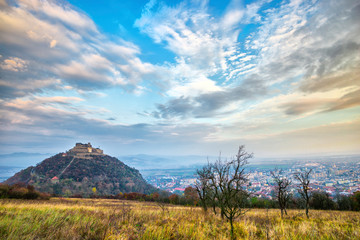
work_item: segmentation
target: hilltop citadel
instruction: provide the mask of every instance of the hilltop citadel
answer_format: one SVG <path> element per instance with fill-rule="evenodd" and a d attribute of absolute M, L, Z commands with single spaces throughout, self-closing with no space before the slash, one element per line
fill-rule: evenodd
<path fill-rule="evenodd" d="M 99 148 L 93 148 L 91 144 L 91 143 L 84 144 L 82 143 L 76 143 L 75 147 L 66 152 L 66 155 L 70 156 L 74 156 L 78 157 L 83 158 L 89 157 L 93 155 L 104 155 L 102 150 Z"/>

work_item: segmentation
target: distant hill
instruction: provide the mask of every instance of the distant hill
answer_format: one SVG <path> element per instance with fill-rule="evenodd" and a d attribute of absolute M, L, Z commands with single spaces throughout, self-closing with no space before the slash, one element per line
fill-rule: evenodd
<path fill-rule="evenodd" d="M 12 177 L 5 181 L 6 184 L 14 184 L 20 182 L 33 185 L 37 190 L 67 196 L 78 194 L 88 196 L 94 193 L 95 187 L 97 195 L 114 195 L 119 193 L 129 192 L 150 193 L 156 190 L 154 187 L 146 183 L 139 171 L 126 165 L 114 157 L 103 154 L 102 150 L 91 147 L 91 144 L 85 144 L 77 143 L 75 147 L 65 153 L 60 153 L 44 160 L 35 166 L 29 167 L 17 173 Z"/>
<path fill-rule="evenodd" d="M 185 155 L 175 156 L 138 154 L 136 155 L 130 155 L 118 156 L 119 159 L 126 164 L 143 172 L 150 170 L 155 170 L 159 169 L 163 170 L 168 169 L 195 169 L 200 168 L 209 161 L 212 162 L 218 159 L 218 156 Z M 309 163 L 314 162 L 352 162 L 356 163 L 359 162 L 360 156 L 359 154 L 355 154 L 351 155 L 336 155 L 314 156 L 286 157 L 255 157 L 249 161 L 248 167 L 258 168 L 259 167 L 264 168 L 287 167 L 290 165 L 307 162 Z"/>
<path fill-rule="evenodd" d="M 137 155 L 119 156 L 118 158 L 126 164 L 130 166 L 140 170 L 157 169 L 174 169 L 179 168 L 200 167 L 207 163 L 207 157 L 205 156 L 190 155 L 180 156 L 158 156 L 142 154 Z"/>

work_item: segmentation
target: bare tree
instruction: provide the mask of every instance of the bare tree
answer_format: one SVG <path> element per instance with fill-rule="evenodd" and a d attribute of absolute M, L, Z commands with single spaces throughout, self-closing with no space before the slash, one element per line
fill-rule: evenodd
<path fill-rule="evenodd" d="M 161 211 L 162 209 L 162 215 L 165 215 L 165 212 L 168 212 L 167 205 L 164 201 L 156 201 L 157 206 L 160 207 Z"/>
<path fill-rule="evenodd" d="M 306 215 L 308 219 L 309 217 L 309 210 L 310 194 L 311 194 L 309 184 L 310 186 L 310 174 L 312 171 L 312 169 L 308 170 L 304 169 L 300 172 L 295 173 L 294 178 L 298 181 L 299 181 L 298 191 L 303 199 L 304 199 L 305 203 Z"/>
<path fill-rule="evenodd" d="M 230 224 L 231 230 L 231 238 L 234 239 L 234 228 L 233 223 L 235 219 L 245 214 L 248 210 L 246 206 L 249 195 L 246 189 L 246 185 L 248 180 L 245 171 L 245 166 L 253 155 L 248 153 L 244 150 L 244 146 L 240 146 L 236 157 L 230 161 L 222 161 L 221 156 L 219 158 L 214 164 L 209 164 L 205 167 L 207 170 L 209 182 L 208 183 L 211 198 L 213 206 L 218 206 L 220 209 L 222 217 L 226 217 Z"/>
<path fill-rule="evenodd" d="M 287 216 L 287 212 L 286 209 L 291 196 L 289 189 L 290 186 L 292 181 L 286 177 L 282 177 L 282 170 L 275 169 L 275 170 L 271 172 L 271 174 L 274 180 L 275 184 L 275 192 L 276 196 L 281 212 L 281 218 L 283 218 L 284 211 Z"/>
<path fill-rule="evenodd" d="M 210 171 L 209 164 L 206 166 L 205 166 L 201 169 L 197 169 L 196 173 L 198 177 L 197 180 L 195 184 L 195 188 L 198 194 L 202 208 L 203 208 L 205 213 L 207 213 L 208 206 L 209 202 L 210 186 L 209 179 L 210 175 Z"/>
<path fill-rule="evenodd" d="M 206 213 L 207 213 L 208 207 L 212 207 L 214 213 L 216 216 L 217 212 L 216 209 L 218 205 L 217 197 L 215 193 L 215 189 L 213 187 L 213 181 L 210 180 L 213 176 L 212 170 L 213 168 L 213 164 L 208 163 L 208 164 L 202 168 L 197 170 L 197 174 L 198 178 L 195 184 L 196 191 L 197 190 L 201 205 Z"/>

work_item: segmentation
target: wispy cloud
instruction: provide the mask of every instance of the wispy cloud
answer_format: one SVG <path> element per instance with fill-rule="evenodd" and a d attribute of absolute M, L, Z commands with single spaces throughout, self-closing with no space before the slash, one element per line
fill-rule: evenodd
<path fill-rule="evenodd" d="M 244 82 L 239 86 L 218 91 L 204 93 L 194 97 L 181 97 L 173 99 L 164 104 L 159 104 L 156 111 L 153 112 L 153 116 L 160 118 L 169 118 L 173 119 L 178 118 L 182 119 L 191 117 L 200 118 L 213 118 L 226 114 L 232 113 L 237 111 L 237 108 L 229 109 L 229 105 L 231 108 L 231 103 L 237 103 L 242 102 L 245 100 L 253 100 L 258 96 L 266 94 L 267 90 L 265 89 L 261 80 L 257 81 L 256 76 L 252 76 L 253 78 L 249 81 Z"/>
<path fill-rule="evenodd" d="M 250 15 L 254 15 L 253 10 L 244 9 L 240 5 L 233 2 L 221 17 L 217 18 L 212 17 L 208 9 L 207 1 L 195 2 L 185 1 L 173 7 L 168 6 L 163 3 L 158 3 L 150 2 L 149 6 L 145 8 L 141 17 L 134 23 L 143 33 L 148 35 L 157 43 L 162 44 L 168 49 L 177 55 L 177 61 L 170 70 L 173 74 L 172 78 L 174 87 L 180 84 L 185 87 L 191 88 L 196 85 L 204 83 L 210 85 L 217 85 L 220 89 L 221 79 L 225 80 L 225 76 L 233 66 L 234 62 L 228 60 L 237 55 L 236 50 L 239 48 L 237 40 L 240 30 L 240 21 L 245 18 L 251 18 Z M 180 76 L 175 73 L 179 68 L 185 69 Z M 216 75 L 221 78 L 213 81 L 212 77 Z M 168 95 L 173 96 L 174 91 L 169 91 Z"/>
<path fill-rule="evenodd" d="M 234 4 L 221 16 L 217 18 L 210 15 L 206 3 L 198 6 L 192 2 L 184 2 L 174 7 L 169 7 L 163 4 L 154 5 L 146 10 L 136 24 L 142 31 L 181 57 L 181 65 L 186 71 L 182 78 L 176 78 L 171 89 L 167 93 L 174 98 L 163 104 L 159 104 L 153 115 L 161 118 L 182 117 L 214 117 L 234 103 L 243 104 L 243 100 L 259 95 L 266 99 L 264 94 L 269 93 L 269 98 L 280 87 L 282 93 L 298 91 L 308 94 L 318 91 L 329 91 L 340 88 L 347 88 L 348 93 L 352 92 L 351 86 L 358 88 L 360 63 L 358 34 L 360 34 L 359 19 L 359 5 L 357 1 L 332 2 L 291 1 L 283 4 L 279 9 L 272 9 L 261 12 L 264 2 L 259 2 L 244 7 Z M 238 37 L 241 33 L 241 26 L 249 21 L 251 15 L 260 26 L 243 42 L 238 42 Z M 203 91 L 196 91 L 197 82 L 205 87 Z M 323 107 L 322 103 L 312 107 L 320 111 Z M 307 112 L 304 106 L 302 111 L 293 111 L 298 114 Z M 220 75 L 226 75 L 226 81 Z M 288 114 L 292 110 L 287 109 Z"/>
<path fill-rule="evenodd" d="M 0 66 L 3 70 L 14 71 L 14 72 L 25 71 L 27 67 L 27 62 L 23 60 L 20 58 L 15 57 L 11 57 L 9 58 L 4 60 L 0 65 Z"/>
<path fill-rule="evenodd" d="M 69 85 L 77 89 L 86 90 L 92 90 L 106 87 L 119 86 L 129 91 L 135 91 L 144 79 L 149 79 L 156 67 L 149 63 L 142 62 L 137 55 L 141 52 L 137 46 L 121 39 L 115 40 L 110 40 L 98 30 L 94 22 L 84 13 L 75 10 L 68 4 L 64 2 L 35 0 L 36 1 L 21 1 L 17 4 L 8 5 L 0 10 L 1 31 L 0 42 L 6 50 L 2 52 L 1 67 L 4 73 L 2 81 L 9 89 L 3 97 L 16 97 L 41 90 L 34 87 L 20 90 L 17 86 L 34 85 L 34 81 L 42 81 L 45 75 L 49 79 L 57 79 L 53 84 L 40 86 L 43 91 L 47 85 L 50 89 L 60 85 Z M 21 70 L 23 74 L 17 74 Z"/>

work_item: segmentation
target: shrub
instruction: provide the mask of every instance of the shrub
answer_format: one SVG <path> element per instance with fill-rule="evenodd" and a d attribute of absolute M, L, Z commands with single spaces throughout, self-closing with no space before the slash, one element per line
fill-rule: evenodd
<path fill-rule="evenodd" d="M 34 187 L 30 185 L 26 186 L 25 184 L 15 184 L 11 186 L 6 184 L 0 184 L 0 198 L 5 198 L 26 199 L 49 199 L 50 195 L 36 191 Z"/>
<path fill-rule="evenodd" d="M 10 186 L 5 184 L 0 184 L 0 198 L 9 198 L 9 196 Z"/>
<path fill-rule="evenodd" d="M 313 192 L 312 197 L 310 201 L 310 207 L 321 210 L 335 210 L 336 208 L 336 204 L 330 197 L 328 193 L 324 192 Z"/>
<path fill-rule="evenodd" d="M 179 201 L 179 196 L 176 194 L 172 194 L 169 198 L 170 203 L 175 204 L 177 204 Z"/>
<path fill-rule="evenodd" d="M 20 188 L 12 188 L 10 191 L 10 198 L 26 199 L 25 198 L 27 197 L 25 197 L 28 192 L 28 190 L 27 189 L 23 187 L 18 187 Z"/>
<path fill-rule="evenodd" d="M 352 210 L 356 211 L 360 211 L 360 191 L 356 192 L 350 197 L 351 200 Z"/>

